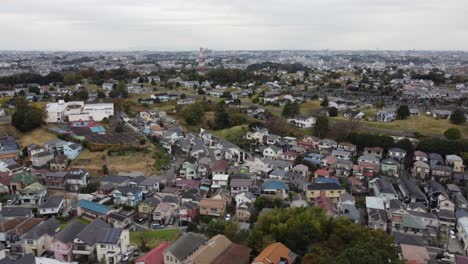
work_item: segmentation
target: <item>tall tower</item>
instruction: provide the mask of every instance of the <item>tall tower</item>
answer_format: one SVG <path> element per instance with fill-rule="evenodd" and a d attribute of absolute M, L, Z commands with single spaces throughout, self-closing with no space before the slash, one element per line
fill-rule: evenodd
<path fill-rule="evenodd" d="M 198 65 L 197 70 L 198 74 L 204 76 L 206 72 L 205 65 L 205 61 L 204 50 L 201 46 L 200 48 L 198 60 Z"/>

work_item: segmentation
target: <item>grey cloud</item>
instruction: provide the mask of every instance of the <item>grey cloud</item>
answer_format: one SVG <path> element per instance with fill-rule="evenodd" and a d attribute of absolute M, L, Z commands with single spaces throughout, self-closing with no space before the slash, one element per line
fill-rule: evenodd
<path fill-rule="evenodd" d="M 98 0 L 3 0 L 0 9 L 0 35 L 9 37 L 0 43 L 0 49 L 52 49 L 71 50 L 149 48 L 157 50 L 192 50 L 201 45 L 219 49 L 370 49 L 376 48 L 387 49 L 468 49 L 468 21 L 464 17 L 468 9 L 468 1 L 464 0 L 299 0 L 229 0 Z"/>

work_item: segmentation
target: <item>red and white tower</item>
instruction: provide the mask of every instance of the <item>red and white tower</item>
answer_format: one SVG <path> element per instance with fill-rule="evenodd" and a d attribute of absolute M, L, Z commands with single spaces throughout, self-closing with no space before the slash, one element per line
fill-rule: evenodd
<path fill-rule="evenodd" d="M 198 60 L 198 65 L 197 70 L 198 74 L 204 76 L 206 72 L 205 63 L 204 49 L 201 46 L 200 48 Z"/>

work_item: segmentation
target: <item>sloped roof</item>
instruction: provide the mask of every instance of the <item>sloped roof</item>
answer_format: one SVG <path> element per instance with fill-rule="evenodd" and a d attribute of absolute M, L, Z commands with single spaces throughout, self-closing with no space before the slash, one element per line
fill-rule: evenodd
<path fill-rule="evenodd" d="M 165 241 L 158 246 L 154 248 L 150 251 L 144 255 L 135 260 L 135 263 L 156 264 L 162 264 L 164 263 L 164 259 L 163 252 L 171 245 Z"/>
<path fill-rule="evenodd" d="M 172 253 L 179 261 L 183 261 L 185 259 L 203 244 L 207 239 L 204 235 L 199 234 L 190 232 L 184 234 L 167 248 L 166 250 Z"/>
<path fill-rule="evenodd" d="M 87 210 L 104 215 L 108 213 L 111 209 L 112 208 L 107 207 L 107 206 L 90 201 L 86 200 L 80 200 L 77 205 L 78 206 Z"/>
<path fill-rule="evenodd" d="M 86 224 L 85 224 L 80 221 L 76 219 L 72 221 L 69 224 L 55 236 L 55 238 L 63 243 L 69 243 L 73 242 L 73 240 L 77 235 L 79 233 L 86 227 Z"/>
<path fill-rule="evenodd" d="M 103 229 L 110 228 L 110 225 L 102 220 L 98 218 L 89 224 L 80 232 L 78 234 L 76 237 L 88 245 L 91 246 L 95 244 L 97 240 L 98 230 Z"/>
<path fill-rule="evenodd" d="M 60 227 L 60 222 L 53 217 L 35 226 L 30 230 L 24 234 L 23 238 L 26 239 L 37 239 L 41 237 L 46 234 L 50 236 L 56 235 L 55 234 L 56 230 Z"/>
<path fill-rule="evenodd" d="M 281 243 L 277 242 L 269 245 L 256 257 L 252 263 L 255 264 L 264 264 L 279 263 L 282 258 L 286 259 L 289 261 L 286 263 L 293 263 L 296 259 L 297 255 L 292 252 L 291 250 Z"/>

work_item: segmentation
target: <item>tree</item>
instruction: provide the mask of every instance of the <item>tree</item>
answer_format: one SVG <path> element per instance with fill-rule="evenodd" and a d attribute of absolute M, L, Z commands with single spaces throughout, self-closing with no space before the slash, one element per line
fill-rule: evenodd
<path fill-rule="evenodd" d="M 299 104 L 295 103 L 287 103 L 284 107 L 282 113 L 283 116 L 288 117 L 293 117 L 299 114 L 300 113 L 300 109 Z"/>
<path fill-rule="evenodd" d="M 315 127 L 314 125 L 313 131 L 314 129 L 314 134 L 318 137 L 323 137 L 327 134 L 329 127 L 329 121 L 327 117 L 325 116 L 319 116 L 316 120 Z"/>
<path fill-rule="evenodd" d="M 330 107 L 329 109 L 328 107 L 328 112 L 329 116 L 334 117 L 336 117 L 338 114 L 338 109 L 335 107 Z"/>
<path fill-rule="evenodd" d="M 455 128 L 450 128 L 446 130 L 445 129 L 444 135 L 446 139 L 453 140 L 459 140 L 461 137 L 461 131 L 459 129 Z"/>
<path fill-rule="evenodd" d="M 196 125 L 200 123 L 204 116 L 204 110 L 203 105 L 200 104 L 202 103 L 195 103 L 184 108 L 183 113 L 186 122 L 190 125 Z"/>
<path fill-rule="evenodd" d="M 325 107 L 323 108 L 328 107 L 329 102 L 327 97 L 325 97 L 320 104 L 320 106 Z"/>
<path fill-rule="evenodd" d="M 100 90 L 98 90 L 97 93 L 97 97 L 98 99 L 102 99 L 106 98 L 106 95 L 104 91 Z"/>
<path fill-rule="evenodd" d="M 459 109 L 453 111 L 450 117 L 450 121 L 454 124 L 462 124 L 466 122 L 466 117 L 463 111 Z"/>
<path fill-rule="evenodd" d="M 405 119 L 410 116 L 410 111 L 408 106 L 406 105 L 401 105 L 397 110 L 397 118 L 400 119 Z"/>
<path fill-rule="evenodd" d="M 223 129 L 229 127 L 230 123 L 230 117 L 228 113 L 224 110 L 224 106 L 220 111 L 218 111 L 215 113 L 214 126 L 215 129 Z"/>
<path fill-rule="evenodd" d="M 86 101 L 88 98 L 88 91 L 86 90 L 78 90 L 80 91 L 76 92 L 75 96 L 78 100 L 82 101 Z"/>
<path fill-rule="evenodd" d="M 12 117 L 12 125 L 16 128 L 22 132 L 26 132 L 34 129 L 41 126 L 43 124 L 46 117 L 46 113 L 43 109 L 30 106 L 24 97 L 17 97 L 15 100 L 16 105 L 15 106 L 15 111 Z"/>
<path fill-rule="evenodd" d="M 398 254 L 393 240 L 391 236 L 384 232 L 379 230 L 372 230 L 350 222 L 349 220 L 343 218 L 335 219 L 327 217 L 323 209 L 316 207 L 298 208 L 275 209 L 260 216 L 247 241 L 248 246 L 252 248 L 255 253 L 259 252 L 267 245 L 273 242 L 281 242 L 292 251 L 299 255 L 304 256 L 303 263 L 333 263 L 354 264 L 362 263 L 366 264 L 375 263 L 399 263 Z M 362 253 L 363 259 L 361 263 L 358 258 Z M 352 255 L 358 253 L 357 257 Z"/>

